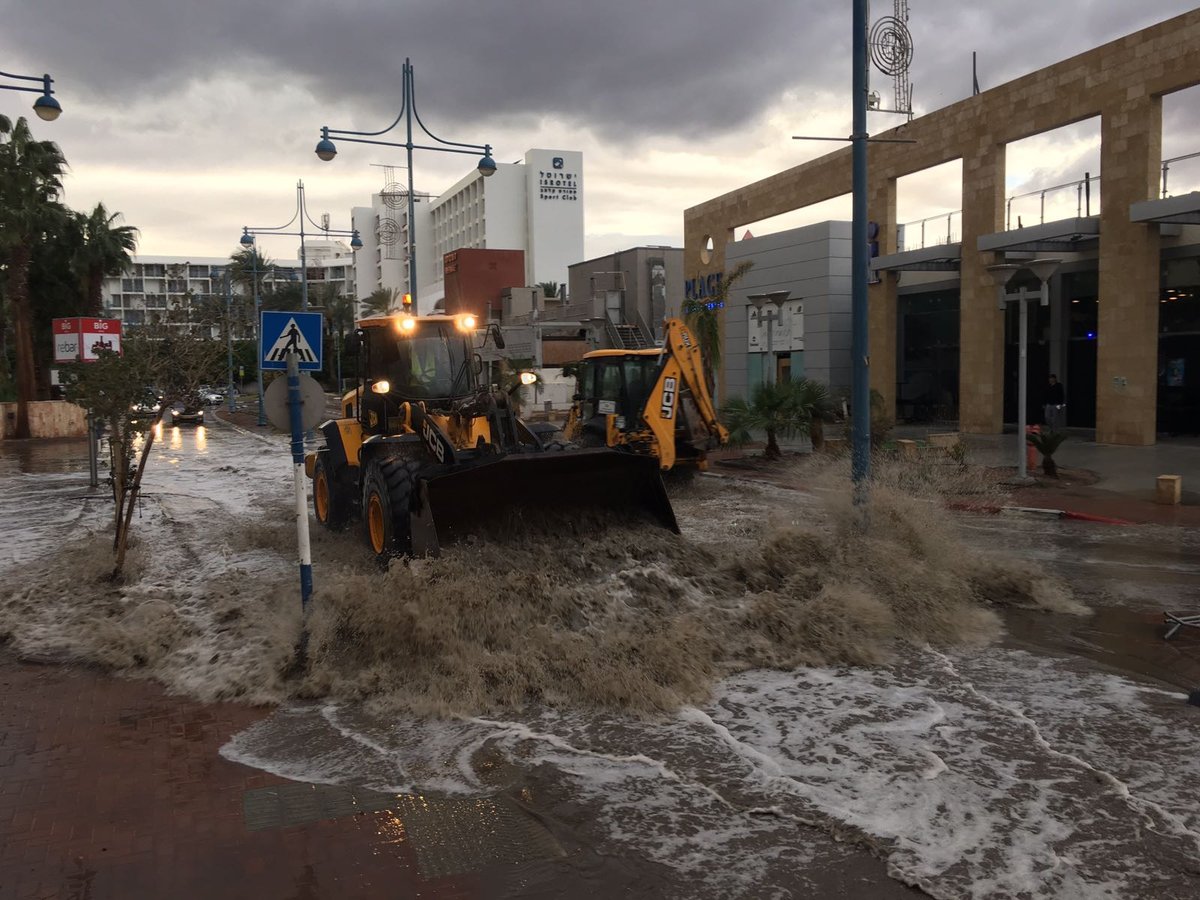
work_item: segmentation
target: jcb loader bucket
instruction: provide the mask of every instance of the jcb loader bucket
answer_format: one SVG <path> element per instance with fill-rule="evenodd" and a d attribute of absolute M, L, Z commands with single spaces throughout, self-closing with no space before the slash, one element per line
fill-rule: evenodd
<path fill-rule="evenodd" d="M 532 523 L 551 515 L 569 516 L 600 510 L 615 512 L 622 521 L 651 521 L 679 534 L 678 526 L 655 460 L 604 448 L 516 454 L 466 464 L 421 481 L 412 521 L 412 551 L 415 556 L 436 555 L 440 546 L 487 528 L 506 527 L 517 514 Z"/>

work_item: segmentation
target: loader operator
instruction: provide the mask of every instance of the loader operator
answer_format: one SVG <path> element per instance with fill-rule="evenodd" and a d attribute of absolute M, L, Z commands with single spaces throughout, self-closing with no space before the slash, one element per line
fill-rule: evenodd
<path fill-rule="evenodd" d="M 450 355 L 443 339 L 437 335 L 397 341 L 397 357 L 390 367 L 389 376 L 404 396 L 419 398 L 433 398 L 449 396 L 450 390 L 450 380 L 453 376 Z"/>

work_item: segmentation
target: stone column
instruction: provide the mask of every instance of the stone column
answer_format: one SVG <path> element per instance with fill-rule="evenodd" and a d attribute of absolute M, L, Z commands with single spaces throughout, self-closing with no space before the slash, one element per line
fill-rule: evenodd
<path fill-rule="evenodd" d="M 870 285 L 868 290 L 870 375 L 870 387 L 880 392 L 884 399 L 884 407 L 895 417 L 897 348 L 897 294 L 898 276 L 892 272 L 881 272 L 879 283 Z M 879 256 L 885 256 L 896 252 L 897 234 L 897 182 L 895 178 L 871 174 L 868 195 L 868 219 L 878 225 Z"/>
<path fill-rule="evenodd" d="M 1156 427 L 1159 288 L 1160 280 L 1160 238 L 1158 225 L 1130 222 L 1130 204 L 1157 197 L 1160 176 L 1162 131 L 1161 97 L 1148 95 L 1142 86 L 1140 96 L 1127 97 L 1102 111 L 1101 189 L 1096 436 L 1097 442 L 1145 446 L 1155 443 Z"/>
<path fill-rule="evenodd" d="M 959 412 L 960 430 L 969 433 L 995 434 L 1001 432 L 1004 394 L 1004 316 L 998 306 L 995 282 L 986 267 L 994 262 L 994 253 L 978 251 L 978 237 L 1003 230 L 1005 162 L 1005 145 L 995 143 L 992 134 L 982 133 L 963 158 L 962 231 L 960 310 Z"/>

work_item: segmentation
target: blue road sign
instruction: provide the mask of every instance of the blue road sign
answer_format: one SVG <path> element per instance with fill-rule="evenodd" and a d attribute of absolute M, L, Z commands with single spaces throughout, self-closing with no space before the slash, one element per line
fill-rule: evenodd
<path fill-rule="evenodd" d="M 299 370 L 320 370 L 322 366 L 322 314 L 285 311 L 265 311 L 260 312 L 260 363 L 263 370 L 286 370 L 288 350 L 295 350 L 299 358 Z"/>

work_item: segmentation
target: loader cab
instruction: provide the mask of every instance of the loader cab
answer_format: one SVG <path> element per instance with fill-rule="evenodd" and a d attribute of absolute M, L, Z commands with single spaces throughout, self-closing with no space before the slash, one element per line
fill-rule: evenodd
<path fill-rule="evenodd" d="M 400 315 L 365 319 L 360 322 L 364 380 L 362 386 L 364 422 L 371 423 L 373 411 L 375 424 L 396 413 L 405 401 L 421 401 L 434 408 L 471 394 L 478 388 L 473 338 L 476 320 L 469 316 L 417 316 Z"/>
<path fill-rule="evenodd" d="M 600 350 L 586 354 L 579 366 L 578 386 L 581 408 L 581 419 L 585 423 L 613 414 L 624 418 L 624 431 L 640 428 L 647 400 L 658 376 L 662 358 L 659 350 L 628 351 L 620 350 Z"/>

